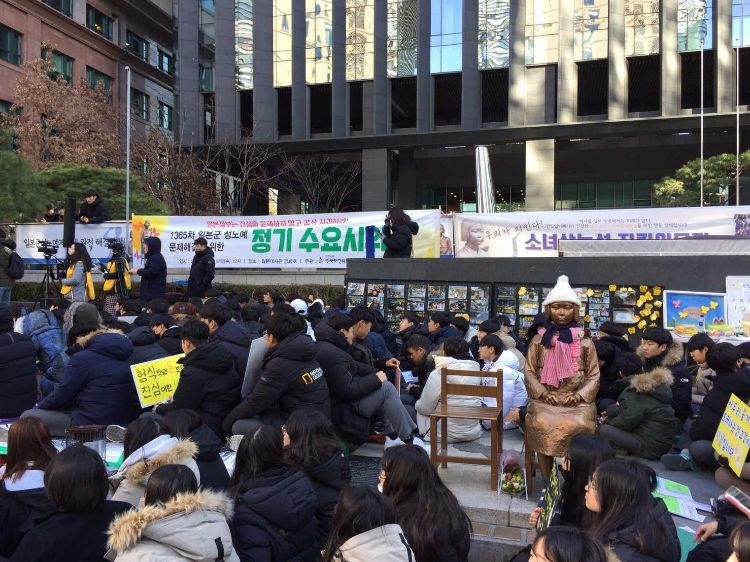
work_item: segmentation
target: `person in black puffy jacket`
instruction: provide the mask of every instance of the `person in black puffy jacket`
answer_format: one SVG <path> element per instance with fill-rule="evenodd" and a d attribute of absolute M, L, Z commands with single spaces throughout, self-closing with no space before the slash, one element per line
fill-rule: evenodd
<path fill-rule="evenodd" d="M 211 287 L 215 272 L 215 266 L 214 253 L 212 249 L 208 247 L 207 240 L 203 237 L 199 237 L 194 242 L 195 254 L 192 261 L 186 294 L 187 298 L 194 297 L 204 297 L 206 293 Z"/>
<path fill-rule="evenodd" d="M 53 436 L 64 436 L 68 426 L 89 425 L 127 425 L 136 415 L 137 398 L 130 370 L 129 358 L 133 348 L 132 342 L 120 331 L 91 327 L 88 333 L 77 338 L 76 345 L 82 346 L 81 350 L 72 355 L 58 386 L 33 409 L 25 411 L 23 415 L 43 418 Z"/>
<path fill-rule="evenodd" d="M 164 425 L 171 436 L 181 439 L 188 439 L 198 446 L 198 453 L 194 458 L 200 473 L 200 484 L 202 489 L 212 489 L 216 491 L 224 491 L 229 487 L 230 477 L 226 467 L 220 455 L 222 442 L 212 430 L 202 422 L 201 418 L 195 411 L 185 409 L 169 412 L 164 419 Z"/>
<path fill-rule="evenodd" d="M 200 311 L 200 319 L 207 324 L 210 332 L 209 341 L 220 341 L 233 355 L 237 372 L 243 377 L 246 370 L 249 350 L 252 340 L 250 335 L 243 325 L 233 320 L 233 312 L 228 306 L 220 304 L 205 304 Z"/>
<path fill-rule="evenodd" d="M 413 236 L 417 234 L 419 230 L 418 224 L 410 219 L 412 218 L 398 207 L 393 207 L 386 216 L 385 223 L 382 229 L 382 243 L 386 246 L 383 258 L 407 258 L 411 257 L 413 248 Z"/>
<path fill-rule="evenodd" d="M 13 332 L 13 322 L 10 309 L 7 305 L 0 304 L 0 418 L 12 418 L 20 416 L 22 412 L 33 407 L 36 402 L 37 394 L 37 387 L 36 350 L 31 338 L 23 334 Z"/>
<path fill-rule="evenodd" d="M 387 438 L 395 441 L 399 438 L 405 442 L 411 442 L 416 434 L 416 424 L 411 418 L 401 402 L 398 391 L 387 379 L 386 374 L 372 366 L 355 360 L 353 321 L 348 315 L 336 314 L 318 323 L 315 328 L 317 358 L 323 370 L 331 397 L 332 420 L 337 430 L 354 440 L 363 441 L 368 435 L 371 418 L 381 409 L 385 419 L 392 428 Z"/>
<path fill-rule="evenodd" d="M 673 377 L 673 382 L 671 386 L 673 395 L 672 404 L 675 415 L 683 424 L 692 414 L 692 377 L 683 358 L 683 347 L 681 343 L 673 341 L 671 333 L 667 329 L 656 327 L 646 328 L 642 335 L 642 342 L 636 353 L 643 359 L 645 373 L 662 366 L 669 369 Z"/>
<path fill-rule="evenodd" d="M 298 469 L 290 467 L 283 459 L 282 434 L 278 429 L 264 424 L 252 435 L 246 435 L 242 440 L 237 452 L 235 469 L 231 482 L 231 489 L 235 502 L 235 513 L 232 523 L 234 546 L 242 562 L 258 561 L 279 562 L 311 562 L 318 559 L 320 552 L 316 543 L 317 524 L 316 517 L 317 495 L 308 477 Z"/>
<path fill-rule="evenodd" d="M 226 434 L 250 434 L 263 423 L 280 427 L 295 410 L 317 410 L 326 418 L 330 418 L 331 410 L 328 386 L 321 367 L 316 358 L 315 342 L 300 331 L 305 324 L 299 316 L 281 313 L 271 315 L 266 327 L 266 343 L 268 347 L 261 366 L 262 373 L 249 396 L 233 409 L 224 420 L 223 427 Z"/>
<path fill-rule="evenodd" d="M 183 350 L 187 353 L 179 362 L 183 365 L 178 384 L 171 402 L 157 406 L 155 412 L 164 415 L 176 410 L 189 409 L 196 411 L 206 425 L 214 431 L 219 438 L 223 437 L 222 421 L 231 410 L 236 406 L 240 399 L 241 380 L 234 367 L 233 357 L 221 342 L 208 342 L 208 327 L 199 320 L 189 320 L 183 325 L 181 333 Z"/>
<path fill-rule="evenodd" d="M 167 267 L 166 262 L 161 252 L 161 240 L 157 237 L 149 237 L 144 240 L 144 246 L 145 262 L 142 268 L 130 270 L 131 275 L 137 275 L 141 277 L 140 290 L 140 298 L 142 302 L 147 302 L 153 299 L 160 298 L 164 298 L 166 290 Z"/>
<path fill-rule="evenodd" d="M 286 459 L 294 465 L 303 470 L 313 484 L 318 498 L 316 514 L 318 525 L 318 548 L 323 550 L 331 527 L 335 509 L 341 490 L 350 482 L 351 476 L 348 459 L 343 453 L 341 443 L 329 419 L 314 410 L 297 410 L 291 414 L 283 429 L 283 436 Z"/>

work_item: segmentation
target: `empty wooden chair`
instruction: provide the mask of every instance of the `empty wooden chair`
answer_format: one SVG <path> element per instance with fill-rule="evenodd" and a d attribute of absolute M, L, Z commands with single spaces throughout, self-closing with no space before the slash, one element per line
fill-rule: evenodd
<path fill-rule="evenodd" d="M 448 462 L 471 464 L 489 465 L 491 474 L 491 490 L 497 491 L 499 475 L 499 457 L 502 450 L 503 420 L 502 421 L 503 389 L 502 371 L 472 371 L 448 369 L 444 367 L 441 371 L 441 385 L 440 402 L 430 417 L 431 447 L 431 462 L 436 466 L 439 462 L 444 469 Z M 471 420 L 489 420 L 491 425 L 491 450 L 489 459 L 451 455 L 448 451 L 448 437 L 447 422 L 449 418 Z M 453 406 L 447 403 L 450 395 L 469 396 L 496 399 L 496 407 L 479 406 L 475 407 Z M 452 383 L 449 379 L 453 376 L 468 377 L 478 377 L 480 384 L 474 385 Z M 496 386 L 481 386 L 481 378 L 496 378 Z M 438 421 L 440 421 L 440 433 L 438 434 Z"/>

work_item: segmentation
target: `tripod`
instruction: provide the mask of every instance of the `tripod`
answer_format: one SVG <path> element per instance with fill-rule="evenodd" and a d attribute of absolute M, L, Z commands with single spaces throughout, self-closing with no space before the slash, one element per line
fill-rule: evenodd
<path fill-rule="evenodd" d="M 129 275 L 129 271 L 127 259 L 125 255 L 114 252 L 106 266 L 100 266 L 105 282 L 102 289 L 105 293 L 105 310 L 115 315 L 115 306 L 119 297 L 123 297 L 127 298 L 129 294 L 128 284 L 125 279 L 125 275 Z M 106 287 L 110 281 L 114 281 L 113 286 Z"/>
<path fill-rule="evenodd" d="M 44 295 L 43 302 L 43 308 L 47 309 L 49 304 L 49 289 L 50 281 L 55 291 L 54 299 L 60 294 L 60 289 L 56 281 L 55 266 L 50 263 L 53 257 L 51 254 L 44 254 L 45 262 L 45 274 L 39 286 L 34 303 L 33 309 L 36 309 L 38 305 L 42 305 L 42 294 Z"/>

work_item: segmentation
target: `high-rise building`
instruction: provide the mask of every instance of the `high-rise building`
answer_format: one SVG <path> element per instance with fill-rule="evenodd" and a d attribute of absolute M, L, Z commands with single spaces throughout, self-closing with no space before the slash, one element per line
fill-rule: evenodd
<path fill-rule="evenodd" d="M 499 208 L 553 209 L 651 206 L 653 184 L 691 159 L 735 150 L 735 112 L 739 106 L 744 124 L 750 96 L 750 4 L 749 0 L 175 0 L 179 97 L 183 142 L 233 144 L 251 136 L 254 142 L 275 143 L 291 153 L 325 153 L 362 162 L 362 189 L 355 202 L 363 209 L 385 209 L 391 202 L 406 208 L 442 206 L 444 210 L 471 210 L 475 207 L 474 147 L 488 145 Z"/>
<path fill-rule="evenodd" d="M 56 70 L 75 83 L 85 80 L 92 86 L 99 82 L 112 91 L 113 106 L 123 116 L 126 97 L 126 65 L 131 68 L 131 102 L 134 127 L 159 126 L 172 131 L 176 123 L 174 87 L 175 59 L 173 48 L 172 0 L 0 0 L 0 111 L 8 110 L 13 102 L 16 82 L 24 71 L 22 63 L 42 56 L 42 43 L 49 43 L 54 50 L 52 56 Z"/>

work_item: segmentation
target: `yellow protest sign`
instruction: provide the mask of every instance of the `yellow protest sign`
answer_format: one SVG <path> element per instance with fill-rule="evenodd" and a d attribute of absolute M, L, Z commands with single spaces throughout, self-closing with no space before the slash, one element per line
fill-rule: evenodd
<path fill-rule="evenodd" d="M 145 408 L 172 398 L 177 387 L 183 365 L 177 361 L 184 357 L 184 353 L 155 360 L 131 365 L 131 371 L 141 407 Z"/>
<path fill-rule="evenodd" d="M 750 449 L 750 407 L 735 395 L 732 394 L 722 417 L 713 441 L 713 448 L 719 455 L 727 458 L 731 469 L 739 476 Z"/>

